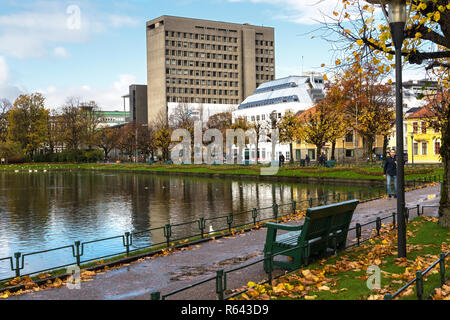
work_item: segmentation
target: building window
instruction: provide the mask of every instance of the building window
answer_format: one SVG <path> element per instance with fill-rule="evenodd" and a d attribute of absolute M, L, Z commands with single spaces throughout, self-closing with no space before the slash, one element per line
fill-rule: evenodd
<path fill-rule="evenodd" d="M 426 122 L 422 122 L 421 124 L 421 128 L 422 134 L 426 134 L 427 132 L 427 126 Z"/>
<path fill-rule="evenodd" d="M 418 133 L 418 122 L 413 122 L 412 127 L 413 125 L 413 133 Z"/>
<path fill-rule="evenodd" d="M 427 155 L 427 142 L 423 142 L 422 145 L 422 155 Z"/>
<path fill-rule="evenodd" d="M 354 157 L 355 153 L 353 149 L 351 150 L 346 150 L 346 157 Z"/>
<path fill-rule="evenodd" d="M 439 155 L 440 154 L 440 150 L 441 144 L 439 140 L 436 140 L 434 144 L 434 153 L 435 155 Z"/>
<path fill-rule="evenodd" d="M 413 153 L 414 155 L 418 155 L 419 153 L 419 145 L 416 141 L 413 146 Z"/>
<path fill-rule="evenodd" d="M 353 135 L 353 131 L 349 133 L 348 133 L 345 138 L 345 142 L 348 143 L 352 143 L 354 138 Z"/>

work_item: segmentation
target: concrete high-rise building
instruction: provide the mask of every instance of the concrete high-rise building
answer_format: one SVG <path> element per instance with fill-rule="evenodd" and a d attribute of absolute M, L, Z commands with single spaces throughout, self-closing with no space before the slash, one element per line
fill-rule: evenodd
<path fill-rule="evenodd" d="M 134 121 L 138 124 L 148 124 L 148 112 L 147 105 L 148 107 L 147 92 L 147 85 L 131 85 L 129 88 L 129 95 L 130 117 L 130 121 Z"/>
<path fill-rule="evenodd" d="M 148 118 L 150 123 L 161 112 L 168 118 L 168 105 L 175 103 L 231 105 L 237 106 L 257 88 L 263 82 L 274 80 L 275 76 L 275 64 L 274 29 L 269 27 L 262 27 L 249 25 L 193 19 L 169 16 L 162 16 L 147 23 Z"/>

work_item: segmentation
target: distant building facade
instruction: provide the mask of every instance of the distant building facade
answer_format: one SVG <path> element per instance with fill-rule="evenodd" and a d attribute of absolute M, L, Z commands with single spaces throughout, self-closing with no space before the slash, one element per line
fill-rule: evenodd
<path fill-rule="evenodd" d="M 130 118 L 130 114 L 129 112 L 117 111 L 97 111 L 97 114 L 101 117 L 101 121 L 99 125 L 99 127 L 103 128 L 106 127 L 111 127 L 121 125 L 123 125 L 127 123 L 129 118 Z"/>
<path fill-rule="evenodd" d="M 134 84 L 129 87 L 129 96 L 128 94 L 129 101 L 130 111 L 129 109 L 130 117 L 130 121 L 135 122 L 138 124 L 148 124 L 148 112 L 147 105 L 148 107 L 147 90 L 147 85 L 140 85 Z"/>
<path fill-rule="evenodd" d="M 421 108 L 407 117 L 407 131 L 410 133 L 408 137 L 407 146 L 409 161 L 416 163 L 440 163 L 441 161 L 440 155 L 441 141 L 441 133 L 428 126 L 428 119 L 433 117 L 432 113 L 427 105 L 426 107 Z"/>
<path fill-rule="evenodd" d="M 307 74 L 300 76 L 291 76 L 263 83 L 256 89 L 252 95 L 246 98 L 232 114 L 233 123 L 238 118 L 243 117 L 250 123 L 264 123 L 270 128 L 272 119 L 271 115 L 275 115 L 276 121 L 279 121 L 284 115 L 288 111 L 295 113 L 309 109 L 317 103 L 317 101 L 325 97 L 324 92 L 324 80 L 322 75 L 318 74 Z M 277 144 L 275 150 L 275 155 L 272 155 L 272 143 L 262 141 L 258 146 L 260 152 L 256 153 L 256 145 L 247 145 L 247 156 L 249 161 L 256 161 L 257 153 L 259 155 L 258 162 L 269 162 L 273 159 L 277 162 L 280 155 L 284 155 L 286 162 L 296 155 L 290 154 L 290 148 L 289 144 Z"/>
<path fill-rule="evenodd" d="M 148 122 L 152 122 L 161 111 L 168 119 L 170 109 L 174 104 L 185 103 L 197 105 L 212 105 L 208 110 L 216 107 L 225 106 L 235 107 L 248 96 L 263 82 L 275 79 L 275 61 L 274 28 L 256 26 L 169 16 L 162 16 L 147 23 Z"/>

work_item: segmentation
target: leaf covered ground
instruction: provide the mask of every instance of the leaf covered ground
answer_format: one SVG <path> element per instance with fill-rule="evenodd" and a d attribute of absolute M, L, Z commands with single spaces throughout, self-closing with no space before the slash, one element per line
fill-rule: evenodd
<path fill-rule="evenodd" d="M 408 224 L 407 237 L 407 258 L 397 258 L 397 242 L 396 231 L 391 231 L 390 225 L 383 228 L 379 237 L 366 242 L 360 246 L 343 252 L 335 256 L 283 276 L 275 280 L 270 284 L 257 284 L 250 281 L 246 287 L 234 291 L 238 292 L 247 289 L 249 290 L 234 299 L 239 300 L 285 300 L 289 299 L 314 300 L 382 300 L 387 293 L 393 293 L 410 281 L 414 279 L 417 271 L 423 271 L 439 259 L 440 252 L 450 252 L 450 230 L 439 226 L 436 218 L 424 217 L 418 217 Z M 431 299 L 450 299 L 450 281 L 434 291 L 432 290 L 440 285 L 439 264 L 424 277 L 424 298 L 431 294 Z M 379 289 L 369 289 L 367 283 L 372 283 L 372 272 L 368 272 L 374 265 L 380 268 L 381 281 Z M 399 295 L 398 299 L 416 299 L 415 285 L 411 285 Z M 446 277 L 450 276 L 450 256 L 446 260 Z"/>

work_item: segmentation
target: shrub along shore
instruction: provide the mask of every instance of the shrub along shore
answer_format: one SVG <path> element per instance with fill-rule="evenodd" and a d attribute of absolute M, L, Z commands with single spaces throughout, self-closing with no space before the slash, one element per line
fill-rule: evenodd
<path fill-rule="evenodd" d="M 264 166 L 218 165 L 164 165 L 156 164 L 152 165 L 144 164 L 121 164 L 85 163 L 81 164 L 73 163 L 69 164 L 65 163 L 31 163 L 27 164 L 1 165 L 0 172 L 6 172 L 10 171 L 17 172 L 54 171 L 70 171 L 79 170 L 136 173 L 145 173 L 163 175 L 186 176 L 224 178 L 244 180 L 283 181 L 300 182 L 337 183 L 351 183 L 357 181 L 364 184 L 384 183 L 383 170 L 382 165 L 342 167 L 338 166 L 333 168 L 288 166 L 279 168 L 279 171 L 274 175 L 269 176 L 261 175 L 261 170 Z M 405 181 L 419 181 L 435 176 L 438 178 L 443 175 L 443 168 L 438 166 L 418 166 L 405 169 Z"/>

